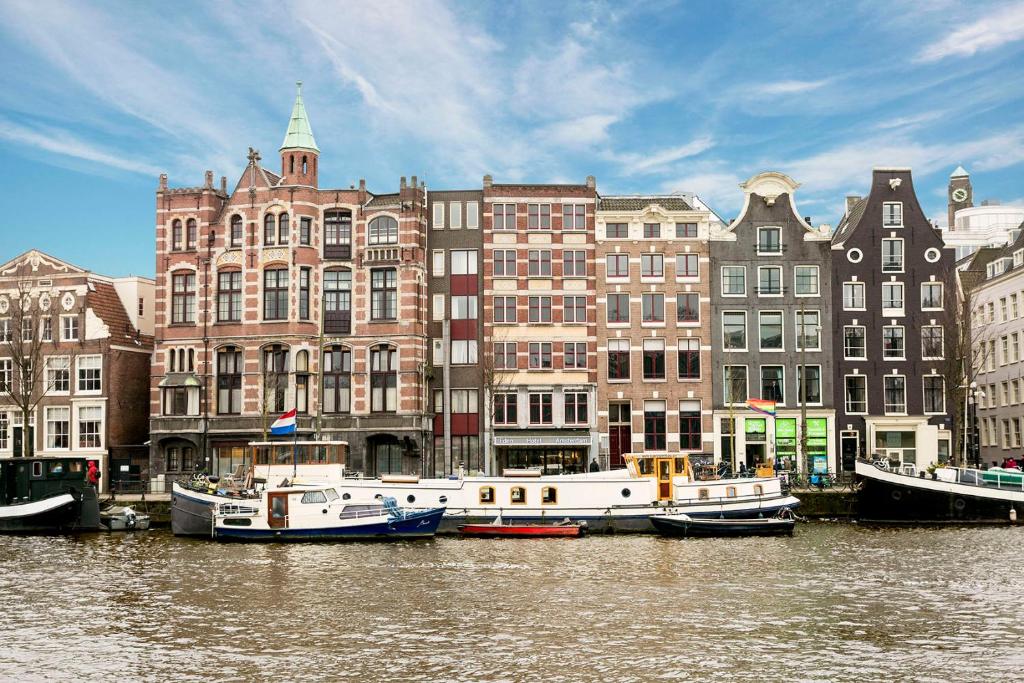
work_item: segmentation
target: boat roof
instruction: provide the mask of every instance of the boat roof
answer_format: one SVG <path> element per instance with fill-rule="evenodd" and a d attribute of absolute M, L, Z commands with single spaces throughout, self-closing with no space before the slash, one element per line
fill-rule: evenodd
<path fill-rule="evenodd" d="M 349 442 L 342 440 L 278 440 L 276 441 L 250 441 L 247 446 L 280 446 L 303 445 L 318 445 L 322 446 L 335 445 L 349 446 Z"/>

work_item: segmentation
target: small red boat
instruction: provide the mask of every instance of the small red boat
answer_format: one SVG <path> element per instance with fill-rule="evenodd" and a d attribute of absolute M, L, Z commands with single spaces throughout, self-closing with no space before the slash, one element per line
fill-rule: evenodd
<path fill-rule="evenodd" d="M 578 537 L 583 535 L 586 527 L 585 522 L 574 523 L 566 521 L 554 524 L 506 523 L 501 523 L 499 518 L 498 523 L 482 524 L 470 524 L 460 525 L 458 529 L 462 535 L 484 538 L 527 537 L 535 538 L 550 537 Z"/>

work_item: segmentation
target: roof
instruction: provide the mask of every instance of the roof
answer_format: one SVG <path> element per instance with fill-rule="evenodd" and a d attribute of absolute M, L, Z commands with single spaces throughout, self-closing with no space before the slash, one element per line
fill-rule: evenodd
<path fill-rule="evenodd" d="M 133 337 L 136 331 L 129 318 L 120 298 L 112 284 L 93 280 L 92 285 L 94 289 L 88 296 L 88 305 L 107 327 L 112 339 L 120 339 L 126 336 Z"/>
<path fill-rule="evenodd" d="M 968 172 L 964 169 L 962 165 L 958 165 L 956 169 L 951 173 L 950 178 L 963 177 L 969 176 Z"/>
<path fill-rule="evenodd" d="M 365 205 L 368 207 L 393 206 L 400 204 L 400 193 L 393 193 L 391 194 L 384 194 L 374 195 L 372 199 Z"/>
<path fill-rule="evenodd" d="M 656 204 L 667 210 L 676 211 L 687 211 L 693 208 L 681 197 L 677 196 L 625 197 L 613 197 L 602 197 L 599 204 L 598 209 L 604 211 L 637 211 Z"/>
<path fill-rule="evenodd" d="M 833 243 L 841 243 L 854 229 L 860 221 L 866 209 L 867 203 L 867 196 L 856 202 L 850 212 L 844 216 L 837 227 L 833 237 Z"/>
<path fill-rule="evenodd" d="M 288 128 L 280 150 L 295 148 L 308 149 L 319 153 L 307 115 L 301 93 L 301 80 L 297 84 L 297 93 Z"/>

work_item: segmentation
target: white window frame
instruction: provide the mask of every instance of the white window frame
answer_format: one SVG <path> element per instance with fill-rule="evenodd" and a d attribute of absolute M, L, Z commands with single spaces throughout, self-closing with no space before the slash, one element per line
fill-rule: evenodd
<path fill-rule="evenodd" d="M 443 294 L 434 294 L 432 302 L 432 319 L 435 321 L 443 321 L 445 317 L 445 303 L 446 295 L 442 293 Z"/>
<path fill-rule="evenodd" d="M 921 356 L 922 360 L 944 360 L 945 342 L 945 330 L 943 326 L 939 325 L 925 325 L 921 327 Z M 941 336 L 943 355 L 937 356 L 933 356 L 925 355 L 925 339 L 924 330 L 927 329 L 938 329 Z"/>
<path fill-rule="evenodd" d="M 893 274 L 904 273 L 906 268 L 906 247 L 904 238 L 882 238 L 880 249 L 880 254 L 881 272 L 884 274 Z M 898 270 L 894 269 L 887 269 L 884 261 L 885 253 L 885 242 L 898 242 L 900 245 L 900 266 Z"/>
<path fill-rule="evenodd" d="M 749 367 L 747 364 L 725 363 L 722 365 L 723 379 L 723 403 L 727 406 L 746 406 L 746 401 L 745 397 L 741 402 L 731 402 L 726 401 L 726 395 L 727 391 L 726 387 L 730 386 L 726 373 L 727 368 L 734 367 L 743 367 L 745 370 L 745 385 L 744 396 L 749 398 Z"/>
<path fill-rule="evenodd" d="M 74 386 L 76 395 L 100 395 L 103 391 L 103 356 L 100 354 L 89 354 L 77 356 L 75 360 Z M 92 362 L 94 359 L 98 361 L 97 369 L 99 370 L 100 382 L 100 389 L 83 389 L 81 374 L 83 362 Z M 95 368 L 85 368 L 89 370 Z"/>
<path fill-rule="evenodd" d="M 72 422 L 72 415 L 71 406 L 67 405 L 59 406 L 46 406 L 44 412 L 44 438 L 43 443 L 45 451 L 70 451 L 73 437 Z M 49 417 L 52 411 L 66 411 L 68 447 L 58 447 L 50 446 L 50 439 L 51 435 L 50 424 L 51 421 Z"/>
<path fill-rule="evenodd" d="M 462 201 L 452 201 L 448 203 L 449 223 L 448 227 L 453 230 L 462 229 Z"/>
<path fill-rule="evenodd" d="M 445 205 L 443 201 L 435 201 L 433 205 L 433 216 L 432 227 L 439 230 L 445 228 Z"/>
<path fill-rule="evenodd" d="M 795 370 L 796 382 L 795 392 L 796 400 L 794 405 L 799 406 L 801 402 L 802 384 L 801 368 L 818 368 L 819 396 L 820 401 L 814 402 L 807 402 L 806 405 L 810 407 L 819 407 L 823 405 L 825 390 L 825 386 L 826 378 L 824 377 L 821 364 L 811 364 L 797 365 Z"/>
<path fill-rule="evenodd" d="M 785 352 L 785 312 L 782 310 L 759 310 L 757 318 L 758 322 L 758 350 L 765 353 L 774 353 Z M 761 318 L 766 314 L 778 314 L 780 317 L 780 331 L 782 339 L 782 346 L 778 349 L 764 348 L 762 344 L 762 336 L 761 331 L 763 323 Z"/>
<path fill-rule="evenodd" d="M 801 325 L 801 312 L 799 309 L 794 312 L 794 331 L 796 341 L 793 348 L 797 351 L 818 352 L 822 351 L 822 339 L 825 332 L 822 325 L 822 317 L 820 309 L 806 309 L 802 312 L 804 316 L 815 314 L 817 315 L 817 343 L 815 347 L 809 347 L 804 350 L 801 346 L 801 327 L 812 327 L 808 325 Z"/>
<path fill-rule="evenodd" d="M 843 310 L 854 311 L 866 311 L 866 283 L 859 281 L 847 281 L 842 283 L 843 288 L 842 292 Z M 858 307 L 847 307 L 846 289 L 848 285 L 860 290 L 860 298 L 862 302 L 862 306 Z"/>
<path fill-rule="evenodd" d="M 867 361 L 867 342 L 866 327 L 863 325 L 844 325 L 842 338 L 843 348 L 843 360 L 860 361 Z M 863 330 L 863 336 L 864 344 L 862 348 L 864 352 L 863 356 L 857 357 L 847 356 L 846 333 L 847 330 L 852 328 Z"/>
<path fill-rule="evenodd" d="M 106 445 L 105 433 L 106 421 L 106 414 L 103 404 L 89 403 L 74 403 L 73 419 L 71 443 L 75 444 L 74 448 L 87 451 L 92 450 L 100 450 L 105 449 Z M 97 409 L 100 411 L 99 428 L 99 446 L 83 446 L 80 441 L 82 436 L 81 427 L 82 422 L 80 413 L 84 409 Z"/>
<path fill-rule="evenodd" d="M 907 289 L 903 281 L 884 281 L 880 283 L 882 318 L 900 317 L 904 316 L 906 308 L 906 299 Z M 900 301 L 901 307 L 886 307 L 885 292 L 887 287 L 891 288 L 898 287 L 902 293 Z"/>
<path fill-rule="evenodd" d="M 60 338 L 61 341 L 79 341 L 80 331 L 78 328 L 78 314 L 60 315 L 60 325 L 61 323 Z M 73 337 L 67 335 L 68 327 L 68 321 L 73 321 L 75 336 Z"/>
<path fill-rule="evenodd" d="M 894 201 L 892 202 L 883 202 L 882 207 L 882 227 L 886 229 L 893 228 L 904 228 L 903 211 L 903 203 L 899 201 Z M 889 207 L 897 207 L 898 218 L 898 222 L 889 222 Z"/>
<path fill-rule="evenodd" d="M 905 361 L 907 358 L 906 354 L 907 348 L 907 342 L 906 327 L 902 325 L 883 325 L 882 330 L 882 340 L 883 344 L 882 351 L 882 355 L 883 361 Z M 902 338 L 903 342 L 903 354 L 900 356 L 886 356 L 885 343 L 885 330 L 891 328 L 901 329 L 903 332 Z"/>
<path fill-rule="evenodd" d="M 720 325 L 721 343 L 721 353 L 726 355 L 736 353 L 748 352 L 749 346 L 749 327 L 747 319 L 747 311 L 726 310 L 721 312 L 721 316 L 719 321 Z M 743 348 L 729 348 L 725 347 L 726 334 L 724 328 L 724 322 L 727 314 L 739 314 L 743 316 L 744 328 L 744 343 Z"/>
<path fill-rule="evenodd" d="M 477 249 L 453 249 L 450 254 L 451 262 L 450 272 L 452 276 L 459 275 L 477 275 L 479 271 L 479 262 Z M 466 272 L 460 272 L 462 269 L 460 261 L 465 258 L 465 268 Z"/>
<path fill-rule="evenodd" d="M 940 302 L 944 302 L 944 283 L 935 281 L 921 282 L 921 311 L 943 311 L 944 307 L 940 305 L 939 307 L 924 307 L 925 299 L 924 292 L 926 287 L 933 286 L 939 286 L 940 295 L 939 298 Z"/>
<path fill-rule="evenodd" d="M 795 265 L 793 272 L 793 296 L 799 298 L 813 298 L 820 297 L 821 293 L 821 288 L 820 267 L 817 265 L 811 265 L 806 264 L 802 265 Z M 816 287 L 814 293 L 802 294 L 797 291 L 797 285 L 798 279 L 797 275 L 800 269 L 813 269 L 815 278 Z"/>
<path fill-rule="evenodd" d="M 778 298 L 784 296 L 784 268 L 780 265 L 766 265 L 757 267 L 758 278 L 757 293 L 758 298 Z M 770 270 L 779 271 L 779 291 L 775 294 L 766 294 L 761 291 L 761 272 Z"/>
<path fill-rule="evenodd" d="M 866 415 L 869 413 L 868 408 L 869 399 L 867 375 L 861 374 L 849 374 L 844 375 L 843 394 L 844 410 L 847 415 Z M 850 378 L 857 378 L 863 381 L 864 395 L 864 405 L 862 411 L 851 410 L 851 405 L 849 401 L 848 390 L 848 386 Z"/>
<path fill-rule="evenodd" d="M 441 249 L 432 250 L 432 277 L 445 277 L 445 250 Z"/>
<path fill-rule="evenodd" d="M 76 386 L 77 379 L 77 375 L 74 371 L 70 356 L 64 355 L 45 356 L 44 363 L 44 378 L 46 389 L 46 395 L 51 396 L 69 396 L 72 392 L 72 387 Z M 58 369 L 53 367 L 56 362 L 66 362 L 66 366 L 60 369 L 67 373 L 67 390 L 58 390 L 53 388 L 54 383 L 51 379 L 51 373 L 56 373 Z"/>
<path fill-rule="evenodd" d="M 722 265 L 720 270 L 721 280 L 720 294 L 724 298 L 743 298 L 747 296 L 747 290 L 746 265 L 736 265 Z M 726 280 L 725 275 L 725 270 L 729 268 L 737 268 L 742 270 L 743 274 L 743 292 L 738 294 L 731 294 L 725 292 L 724 288 Z"/>
<path fill-rule="evenodd" d="M 906 376 L 899 374 L 885 374 L 883 377 L 883 409 L 885 415 L 907 415 L 907 408 L 908 404 Z M 894 411 L 889 409 L 889 406 L 886 402 L 886 385 L 887 381 L 896 378 L 903 379 L 903 392 L 904 390 L 903 402 L 901 411 Z"/>
<path fill-rule="evenodd" d="M 451 365 L 472 365 L 478 363 L 478 344 L 476 339 L 471 339 L 467 340 L 451 340 Z"/>
<path fill-rule="evenodd" d="M 782 256 L 784 251 L 783 231 L 781 226 L 760 226 L 757 230 L 756 239 L 757 237 L 756 252 L 758 256 Z M 767 230 L 773 230 L 778 232 L 779 240 L 779 250 L 766 252 L 761 251 L 761 242 L 760 235 Z"/>
<path fill-rule="evenodd" d="M 779 363 L 766 363 L 758 366 L 759 374 L 758 381 L 759 389 L 758 396 L 763 400 L 773 400 L 771 399 L 765 399 L 763 395 L 763 377 L 762 373 L 764 368 L 781 368 L 782 372 L 781 376 L 782 390 L 782 396 L 783 400 L 775 402 L 777 407 L 785 407 L 789 392 L 786 385 L 786 368 L 785 364 Z"/>
<path fill-rule="evenodd" d="M 675 254 L 674 265 L 674 274 L 677 281 L 682 282 L 700 282 L 700 258 L 697 253 L 687 252 Z M 679 269 L 680 257 L 685 261 L 693 257 L 697 262 L 697 275 L 688 275 Z"/>
<path fill-rule="evenodd" d="M 922 398 L 922 410 L 924 415 L 946 415 L 946 394 L 945 379 L 943 376 L 936 374 L 926 374 L 921 376 Z M 926 410 L 927 403 L 925 400 L 925 380 L 929 378 L 937 378 L 941 380 L 942 384 L 942 403 L 941 410 L 937 411 L 930 411 Z"/>
<path fill-rule="evenodd" d="M 479 202 L 475 201 L 468 201 L 466 204 L 466 229 L 479 229 Z"/>

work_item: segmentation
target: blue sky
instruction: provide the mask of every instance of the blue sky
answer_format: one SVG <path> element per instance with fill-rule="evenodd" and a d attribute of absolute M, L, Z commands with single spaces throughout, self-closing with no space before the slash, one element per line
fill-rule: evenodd
<path fill-rule="evenodd" d="M 244 165 L 248 146 L 257 147 L 273 169 L 299 78 L 321 153 L 321 187 L 346 187 L 364 177 L 373 192 L 394 191 L 401 175 L 418 175 L 434 188 L 479 187 L 484 172 L 501 181 L 578 182 L 593 173 L 602 193 L 696 191 L 726 218 L 734 216 L 743 199 L 737 183 L 764 169 L 782 170 L 803 184 L 797 196 L 801 212 L 817 222 L 838 223 L 845 194 L 866 192 L 872 166 L 911 165 L 925 212 L 944 225 L 946 177 L 958 163 L 971 171 L 976 199 L 1024 200 L 1024 2 L 778 2 L 450 3 L 437 1 L 353 3 L 74 3 L 3 0 L 0 4 L 0 176 L 8 201 L 0 220 L 0 260 L 34 246 L 104 274 L 153 274 L 154 193 L 159 172 L 168 172 L 172 185 L 200 185 L 206 168 L 234 183 Z"/>

